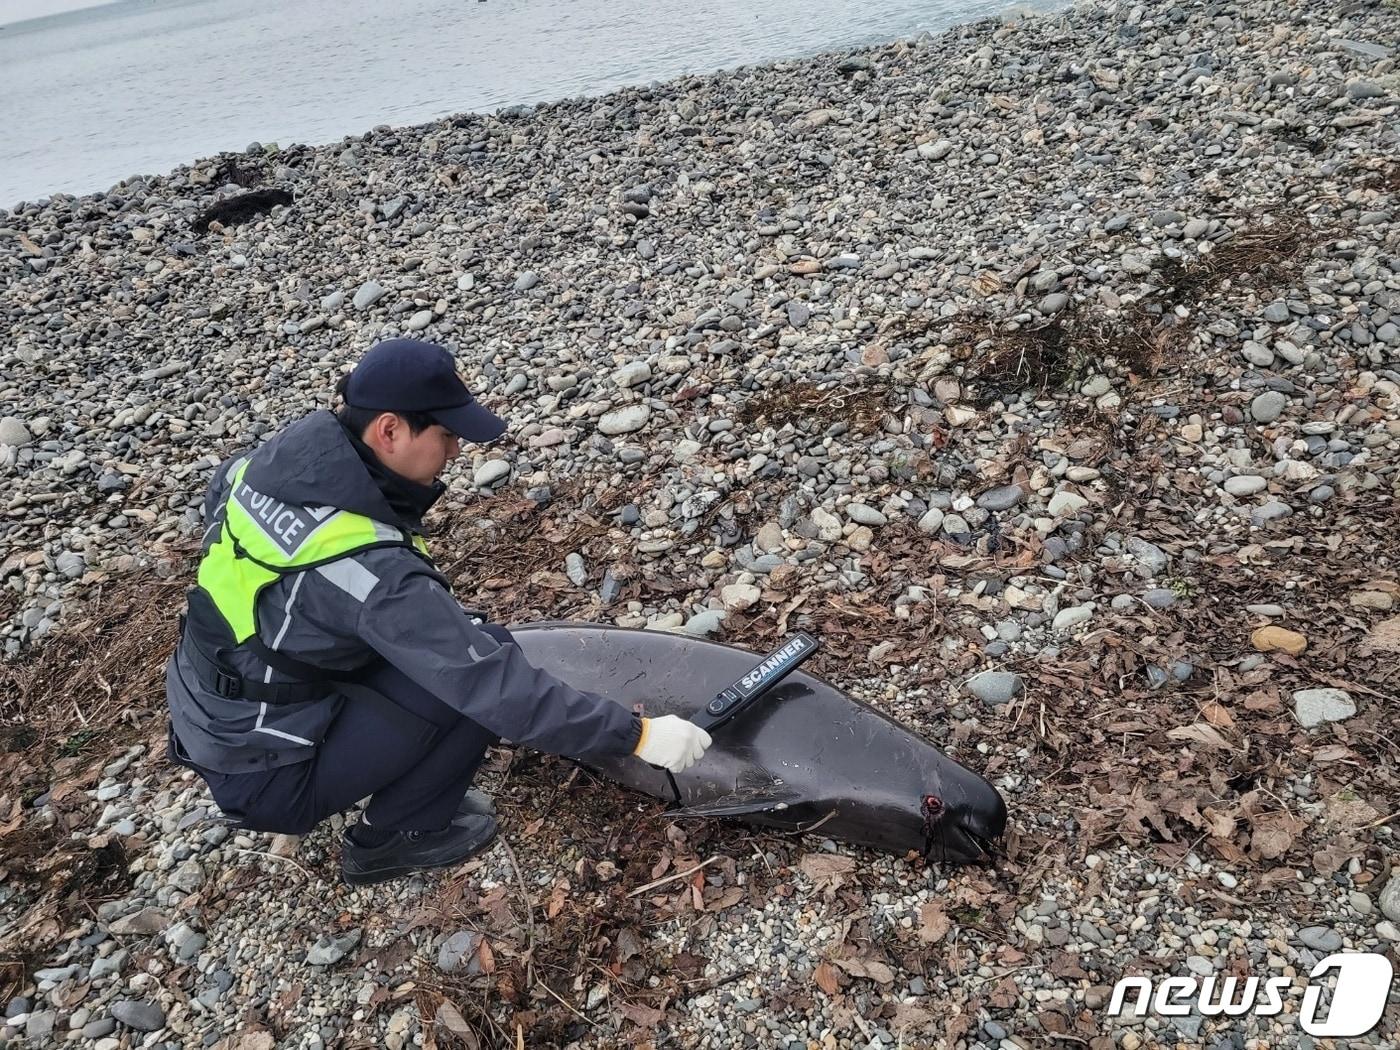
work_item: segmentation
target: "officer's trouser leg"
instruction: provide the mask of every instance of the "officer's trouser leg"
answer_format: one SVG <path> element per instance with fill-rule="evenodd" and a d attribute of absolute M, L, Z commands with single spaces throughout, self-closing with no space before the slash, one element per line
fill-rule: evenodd
<path fill-rule="evenodd" d="M 242 803 L 244 822 L 254 830 L 305 833 L 326 817 L 345 810 L 367 796 L 372 797 L 365 814 L 373 827 L 389 830 L 434 831 L 447 826 L 473 779 L 488 748 L 500 738 L 451 708 L 390 665 L 383 664 L 362 679 L 362 684 L 388 698 L 378 703 L 353 697 L 332 723 L 313 760 L 271 771 L 254 798 Z M 487 631 L 503 642 L 510 640 L 507 632 L 490 624 Z"/>
<path fill-rule="evenodd" d="M 327 812 L 337 812 L 367 794 L 372 796 L 364 815 L 374 827 L 383 829 L 429 831 L 441 829 L 449 823 L 476 774 L 488 748 L 500 738 L 477 723 L 457 713 L 392 667 L 367 678 L 364 684 L 386 695 L 412 715 L 427 717 L 433 729 L 430 739 L 399 774 L 357 794 L 352 782 L 331 797 L 328 791 L 322 804 L 332 806 Z M 328 772 L 322 775 L 327 788 L 339 788 L 340 771 Z M 326 762 L 324 743 L 316 762 Z M 335 804 L 348 795 L 352 796 L 347 803 Z"/>

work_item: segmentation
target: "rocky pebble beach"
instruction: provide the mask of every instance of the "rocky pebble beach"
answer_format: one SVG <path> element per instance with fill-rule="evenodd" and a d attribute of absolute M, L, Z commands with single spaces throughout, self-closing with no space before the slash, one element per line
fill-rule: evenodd
<path fill-rule="evenodd" d="M 0 612 L 5 653 L 0 762 L 0 1046 L 273 1048 L 455 1046 L 886 1048 L 1399 1046 L 1400 985 L 1369 1035 L 1315 1041 L 1297 1022 L 1308 971 L 1332 951 L 1399 952 L 1400 517 L 1400 9 L 1390 2 L 1089 3 L 1035 18 L 1011 15 L 896 44 L 353 136 L 324 147 L 257 145 L 85 197 L 60 196 L 0 212 Z M 918 730 L 999 786 L 1013 823 L 995 868 L 957 869 L 675 816 L 556 760 L 500 751 L 483 780 L 502 812 L 502 842 L 463 870 L 354 891 L 336 883 L 339 818 L 300 841 L 246 833 L 223 822 L 198 779 L 165 760 L 158 647 L 99 675 L 71 698 L 44 683 L 124 631 L 102 596 L 145 593 L 169 645 L 211 468 L 311 410 L 328 406 L 335 381 L 375 339 L 410 334 L 449 345 L 511 434 L 455 462 L 432 544 L 463 600 L 508 622 L 563 617 L 694 633 L 761 651 L 798 626 L 822 634 L 821 674 Z M 1280 1014 L 1108 1015 L 1109 989 L 1124 975 L 1291 978 Z M 195 231 L 200 215 L 251 188 L 288 190 L 294 203 Z"/>

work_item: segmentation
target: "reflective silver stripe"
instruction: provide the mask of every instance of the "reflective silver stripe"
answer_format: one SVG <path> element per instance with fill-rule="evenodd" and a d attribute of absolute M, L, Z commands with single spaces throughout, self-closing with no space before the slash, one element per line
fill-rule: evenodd
<path fill-rule="evenodd" d="M 254 732 L 259 732 L 309 746 L 313 745 L 313 741 L 272 728 L 264 728 L 263 723 L 268 705 L 264 702 L 260 702 L 260 709 Z"/>
<path fill-rule="evenodd" d="M 480 661 L 486 659 L 487 656 L 499 650 L 500 646 L 492 636 L 483 631 L 482 636 L 491 647 L 486 654 L 479 652 L 473 642 L 468 642 L 467 648 L 470 655 L 474 660 Z M 474 625 L 480 621 L 469 618 L 469 621 Z"/>
<path fill-rule="evenodd" d="M 346 557 L 317 567 L 316 571 L 329 581 L 348 593 L 358 601 L 364 603 L 373 589 L 380 581 L 377 575 L 352 558 Z"/>
<path fill-rule="evenodd" d="M 292 619 L 292 607 L 305 575 L 304 573 L 296 573 L 289 595 L 284 606 L 284 621 L 270 646 L 273 651 L 278 650 Z M 269 665 L 265 670 L 264 682 L 269 684 L 271 680 L 272 669 Z"/>
<path fill-rule="evenodd" d="M 377 539 L 401 542 L 405 541 L 406 538 L 402 530 L 378 521 L 372 521 L 375 533 Z"/>

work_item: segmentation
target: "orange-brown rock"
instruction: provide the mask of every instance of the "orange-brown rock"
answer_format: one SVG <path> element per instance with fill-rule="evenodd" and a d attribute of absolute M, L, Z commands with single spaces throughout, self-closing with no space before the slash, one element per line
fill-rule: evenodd
<path fill-rule="evenodd" d="M 1307 640 L 1305 635 L 1276 626 L 1271 625 L 1257 628 L 1251 635 L 1251 643 L 1260 652 L 1281 651 L 1293 656 L 1301 654 L 1307 647 Z"/>

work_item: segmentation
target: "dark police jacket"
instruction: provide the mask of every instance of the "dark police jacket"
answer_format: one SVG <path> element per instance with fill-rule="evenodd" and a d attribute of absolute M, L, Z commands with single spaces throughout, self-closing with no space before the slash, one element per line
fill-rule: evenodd
<path fill-rule="evenodd" d="M 448 705 L 505 739 L 569 757 L 631 754 L 640 738 L 640 720 L 625 708 L 595 694 L 579 691 L 529 664 L 517 645 L 497 643 L 462 609 L 430 562 L 406 545 L 365 550 L 334 562 L 280 577 L 257 598 L 257 637 L 265 647 L 348 680 L 375 660 L 386 660 Z M 166 668 L 167 697 L 179 758 L 220 773 L 249 772 L 308 760 L 346 703 L 366 702 L 351 685 L 306 702 L 266 703 L 215 691 L 199 654 L 216 657 L 245 679 L 273 684 L 300 680 L 273 667 L 245 645 L 210 653 L 233 636 L 194 589 L 184 633 Z M 411 536 L 422 531 L 417 515 L 385 494 L 396 479 L 328 413 L 320 410 L 294 424 L 248 454 L 227 460 L 216 470 L 204 503 L 206 551 L 213 541 L 232 475 L 247 461 L 243 479 L 254 490 L 290 506 L 335 508 L 359 513 Z"/>

